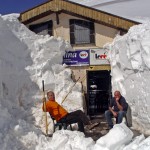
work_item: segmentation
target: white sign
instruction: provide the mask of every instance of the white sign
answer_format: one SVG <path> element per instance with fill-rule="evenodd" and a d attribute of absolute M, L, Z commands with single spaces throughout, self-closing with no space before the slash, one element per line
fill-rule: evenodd
<path fill-rule="evenodd" d="M 107 52 L 108 54 L 107 50 L 103 49 L 90 49 L 90 65 L 103 65 L 110 64 L 108 59 Z"/>

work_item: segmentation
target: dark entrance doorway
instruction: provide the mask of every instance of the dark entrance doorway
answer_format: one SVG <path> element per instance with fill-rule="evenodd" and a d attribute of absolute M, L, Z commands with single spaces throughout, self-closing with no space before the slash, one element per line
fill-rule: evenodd
<path fill-rule="evenodd" d="M 108 70 L 100 70 L 96 71 L 87 71 L 87 98 L 88 96 L 87 103 L 87 107 L 88 111 L 87 111 L 89 116 L 98 115 L 102 113 L 104 113 L 104 111 L 108 109 L 108 106 L 109 100 L 111 96 L 111 80 L 110 71 Z"/>

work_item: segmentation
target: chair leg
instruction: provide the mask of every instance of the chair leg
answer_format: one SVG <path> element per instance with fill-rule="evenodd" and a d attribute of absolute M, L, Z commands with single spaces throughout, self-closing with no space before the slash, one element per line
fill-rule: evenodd
<path fill-rule="evenodd" d="M 125 114 L 125 118 L 127 127 L 129 127 L 128 121 L 127 120 L 127 116 Z"/>
<path fill-rule="evenodd" d="M 73 129 L 71 125 L 72 124 L 62 123 L 57 123 L 53 122 L 54 126 L 53 129 L 54 133 L 58 125 L 59 130 L 63 129 L 62 128 L 65 130 L 66 130 L 68 125 L 70 126 L 70 130 L 73 131 Z"/>
<path fill-rule="evenodd" d="M 70 123 L 70 128 L 72 132 L 73 130 L 73 129 Z"/>
<path fill-rule="evenodd" d="M 53 119 L 53 134 L 55 131 L 55 123 Z"/>
<path fill-rule="evenodd" d="M 62 125 L 59 125 L 59 130 L 63 129 L 62 128 Z"/>
<path fill-rule="evenodd" d="M 116 125 L 118 122 L 118 118 L 116 116 Z"/>
<path fill-rule="evenodd" d="M 65 122 L 64 124 L 64 128 L 66 131 L 67 127 L 67 124 Z"/>

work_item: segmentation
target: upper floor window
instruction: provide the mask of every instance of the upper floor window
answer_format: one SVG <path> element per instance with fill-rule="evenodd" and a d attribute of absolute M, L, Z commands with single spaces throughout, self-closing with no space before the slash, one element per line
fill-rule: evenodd
<path fill-rule="evenodd" d="M 31 25 L 30 24 L 29 29 L 37 34 L 42 35 L 47 35 L 48 34 L 52 36 L 53 34 L 53 30 L 52 32 L 53 26 L 53 22 L 52 21 L 48 21 L 46 22 L 33 25 Z"/>
<path fill-rule="evenodd" d="M 94 44 L 95 42 L 95 38 L 94 23 L 92 22 L 82 20 L 72 19 L 70 21 L 70 40 L 71 44 Z"/>

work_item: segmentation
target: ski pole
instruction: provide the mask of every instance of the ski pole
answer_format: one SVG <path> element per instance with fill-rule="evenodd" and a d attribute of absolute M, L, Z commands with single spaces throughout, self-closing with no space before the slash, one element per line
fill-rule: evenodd
<path fill-rule="evenodd" d="M 79 77 L 78 79 L 71 88 L 61 103 L 62 104 L 65 100 L 72 90 L 73 88 L 79 80 L 81 78 Z"/>
<path fill-rule="evenodd" d="M 47 118 L 46 105 L 46 100 L 45 95 L 44 84 L 44 80 L 42 80 L 43 92 L 43 101 L 44 99 L 43 104 L 44 111 L 45 119 L 45 123 L 46 131 L 46 135 L 48 135 L 48 125 Z"/>

